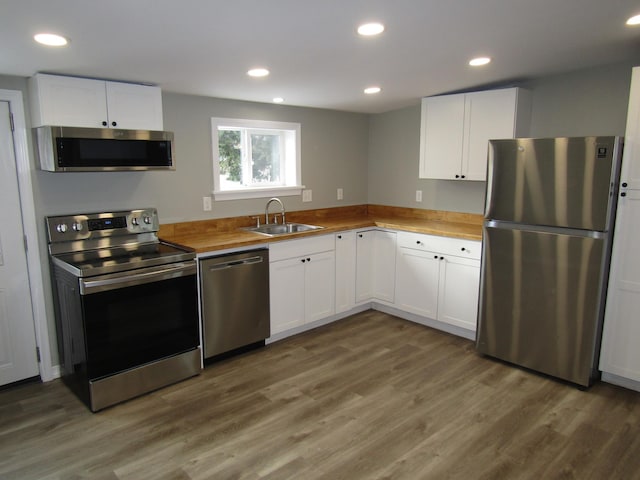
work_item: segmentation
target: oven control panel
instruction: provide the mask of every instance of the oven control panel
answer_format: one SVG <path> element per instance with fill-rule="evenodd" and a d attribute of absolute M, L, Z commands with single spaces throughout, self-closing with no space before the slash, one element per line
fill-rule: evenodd
<path fill-rule="evenodd" d="M 49 243 L 85 240 L 127 235 L 135 235 L 149 232 L 156 233 L 159 228 L 158 212 L 155 208 L 126 211 L 84 214 L 79 214 L 47 217 L 46 220 Z"/>

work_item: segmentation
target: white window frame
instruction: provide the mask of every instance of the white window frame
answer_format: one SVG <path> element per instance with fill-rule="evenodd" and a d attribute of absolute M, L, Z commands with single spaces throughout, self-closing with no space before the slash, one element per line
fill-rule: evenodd
<path fill-rule="evenodd" d="M 304 186 L 301 182 L 301 125 L 297 123 L 257 120 L 226 118 L 219 118 L 213 117 L 211 121 L 212 151 L 213 163 L 213 179 L 214 183 L 213 194 L 215 200 L 231 200 L 257 198 L 264 198 L 272 196 L 286 196 L 301 195 Z M 281 150 L 284 154 L 283 165 L 284 185 L 258 186 L 249 186 L 232 190 L 221 190 L 220 179 L 218 135 L 219 127 L 239 128 L 249 130 L 275 130 L 283 133 L 285 147 Z"/>

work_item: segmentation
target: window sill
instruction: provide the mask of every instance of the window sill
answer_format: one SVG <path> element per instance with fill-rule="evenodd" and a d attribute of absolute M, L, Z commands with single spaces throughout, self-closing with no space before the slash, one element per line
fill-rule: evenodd
<path fill-rule="evenodd" d="M 299 186 L 281 187 L 256 188 L 244 190 L 222 191 L 214 191 L 213 196 L 216 201 L 221 201 L 245 199 L 262 198 L 277 196 L 288 196 L 301 195 L 304 185 Z"/>

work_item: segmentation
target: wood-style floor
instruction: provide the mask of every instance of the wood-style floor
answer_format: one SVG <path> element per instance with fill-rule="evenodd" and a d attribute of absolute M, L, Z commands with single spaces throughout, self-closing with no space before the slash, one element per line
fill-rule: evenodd
<path fill-rule="evenodd" d="M 600 382 L 586 391 L 477 355 L 471 342 L 377 312 L 369 311 L 246 354 L 211 365 L 199 376 L 92 415 L 59 381 L 21 386 L 0 392 L 0 479 L 8 479 L 351 479 L 640 479 L 640 394 Z"/>

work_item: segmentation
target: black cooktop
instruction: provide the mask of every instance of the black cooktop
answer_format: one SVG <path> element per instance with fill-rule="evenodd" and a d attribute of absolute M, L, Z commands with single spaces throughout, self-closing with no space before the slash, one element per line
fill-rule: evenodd
<path fill-rule="evenodd" d="M 114 247 L 52 255 L 54 264 L 79 277 L 87 277 L 132 270 L 152 266 L 162 265 L 195 259 L 195 253 L 164 242 L 154 243 L 123 247 Z"/>

